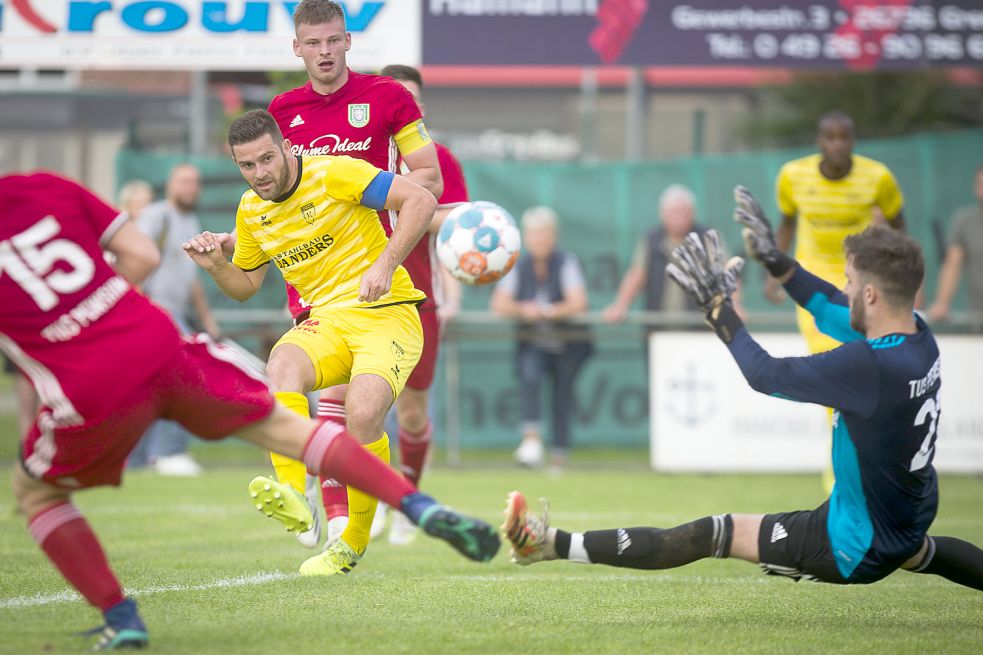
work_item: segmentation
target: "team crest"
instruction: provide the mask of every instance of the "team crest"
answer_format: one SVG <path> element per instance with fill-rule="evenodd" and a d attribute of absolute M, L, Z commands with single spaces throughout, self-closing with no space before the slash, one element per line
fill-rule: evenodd
<path fill-rule="evenodd" d="M 370 115 L 370 105 L 367 103 L 360 103 L 356 104 L 348 104 L 348 120 L 351 126 L 357 128 L 361 128 L 368 124 Z"/>
<path fill-rule="evenodd" d="M 301 208 L 302 217 L 310 224 L 313 224 L 315 217 L 316 211 L 315 206 L 313 202 L 303 205 Z"/>

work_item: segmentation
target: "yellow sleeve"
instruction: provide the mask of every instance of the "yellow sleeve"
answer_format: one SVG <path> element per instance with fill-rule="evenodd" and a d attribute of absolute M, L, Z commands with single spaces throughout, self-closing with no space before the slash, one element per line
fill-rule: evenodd
<path fill-rule="evenodd" d="M 887 167 L 883 167 L 883 172 L 878 184 L 878 190 L 876 199 L 876 203 L 887 220 L 892 220 L 898 216 L 902 209 L 904 201 L 903 195 L 893 175 Z"/>
<path fill-rule="evenodd" d="M 406 156 L 433 142 L 432 141 L 426 127 L 421 118 L 406 125 L 395 134 L 394 139 L 398 149 L 401 155 Z"/>
<path fill-rule="evenodd" d="M 261 249 L 254 235 L 250 230 L 243 219 L 243 213 L 241 203 L 236 218 L 236 243 L 232 263 L 239 268 L 246 271 L 256 270 L 270 261 L 269 255 Z"/>
<path fill-rule="evenodd" d="M 382 170 L 365 161 L 346 156 L 335 156 L 332 160 L 323 179 L 326 193 L 331 197 L 337 200 L 353 204 L 359 204 L 366 188 Z"/>
<path fill-rule="evenodd" d="M 785 216 L 794 217 L 798 212 L 794 197 L 791 179 L 788 173 L 787 165 L 782 167 L 776 180 L 776 202 L 780 212 Z"/>

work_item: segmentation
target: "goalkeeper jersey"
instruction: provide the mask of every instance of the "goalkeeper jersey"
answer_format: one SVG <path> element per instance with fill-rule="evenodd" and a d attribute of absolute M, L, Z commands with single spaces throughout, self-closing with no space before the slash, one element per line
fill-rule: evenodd
<path fill-rule="evenodd" d="M 837 567 L 846 580 L 861 581 L 887 566 L 897 567 L 917 549 L 936 514 L 938 502 L 937 476 L 932 465 L 939 420 L 940 361 L 937 344 L 927 324 L 916 316 L 916 334 L 892 334 L 869 340 L 851 327 L 847 297 L 832 285 L 799 267 L 785 286 L 786 291 L 815 317 L 818 328 L 844 344 L 832 351 L 805 357 L 773 358 L 754 341 L 745 328 L 738 331 L 729 347 L 744 376 L 755 390 L 779 397 L 834 408 L 832 459 L 836 482 L 829 503 L 827 530 Z"/>

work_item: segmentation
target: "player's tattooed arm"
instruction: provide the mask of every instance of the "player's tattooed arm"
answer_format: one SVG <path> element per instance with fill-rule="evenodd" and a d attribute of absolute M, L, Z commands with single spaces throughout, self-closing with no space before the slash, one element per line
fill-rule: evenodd
<path fill-rule="evenodd" d="M 223 293 L 232 298 L 241 302 L 253 296 L 259 290 L 269 265 L 265 264 L 256 269 L 248 271 L 241 269 L 230 262 L 224 254 L 222 246 L 231 236 L 227 233 L 213 233 L 206 231 L 192 237 L 181 245 L 192 260 L 209 274 Z"/>

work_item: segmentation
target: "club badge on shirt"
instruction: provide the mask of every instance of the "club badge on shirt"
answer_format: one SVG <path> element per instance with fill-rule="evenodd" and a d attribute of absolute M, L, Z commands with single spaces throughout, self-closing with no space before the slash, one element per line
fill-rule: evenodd
<path fill-rule="evenodd" d="M 348 119 L 349 123 L 352 127 L 359 128 L 366 126 L 368 124 L 370 115 L 370 105 L 367 103 L 348 104 Z"/>
<path fill-rule="evenodd" d="M 315 217 L 316 213 L 315 204 L 313 202 L 303 205 L 301 208 L 302 217 L 310 224 L 313 224 Z"/>

